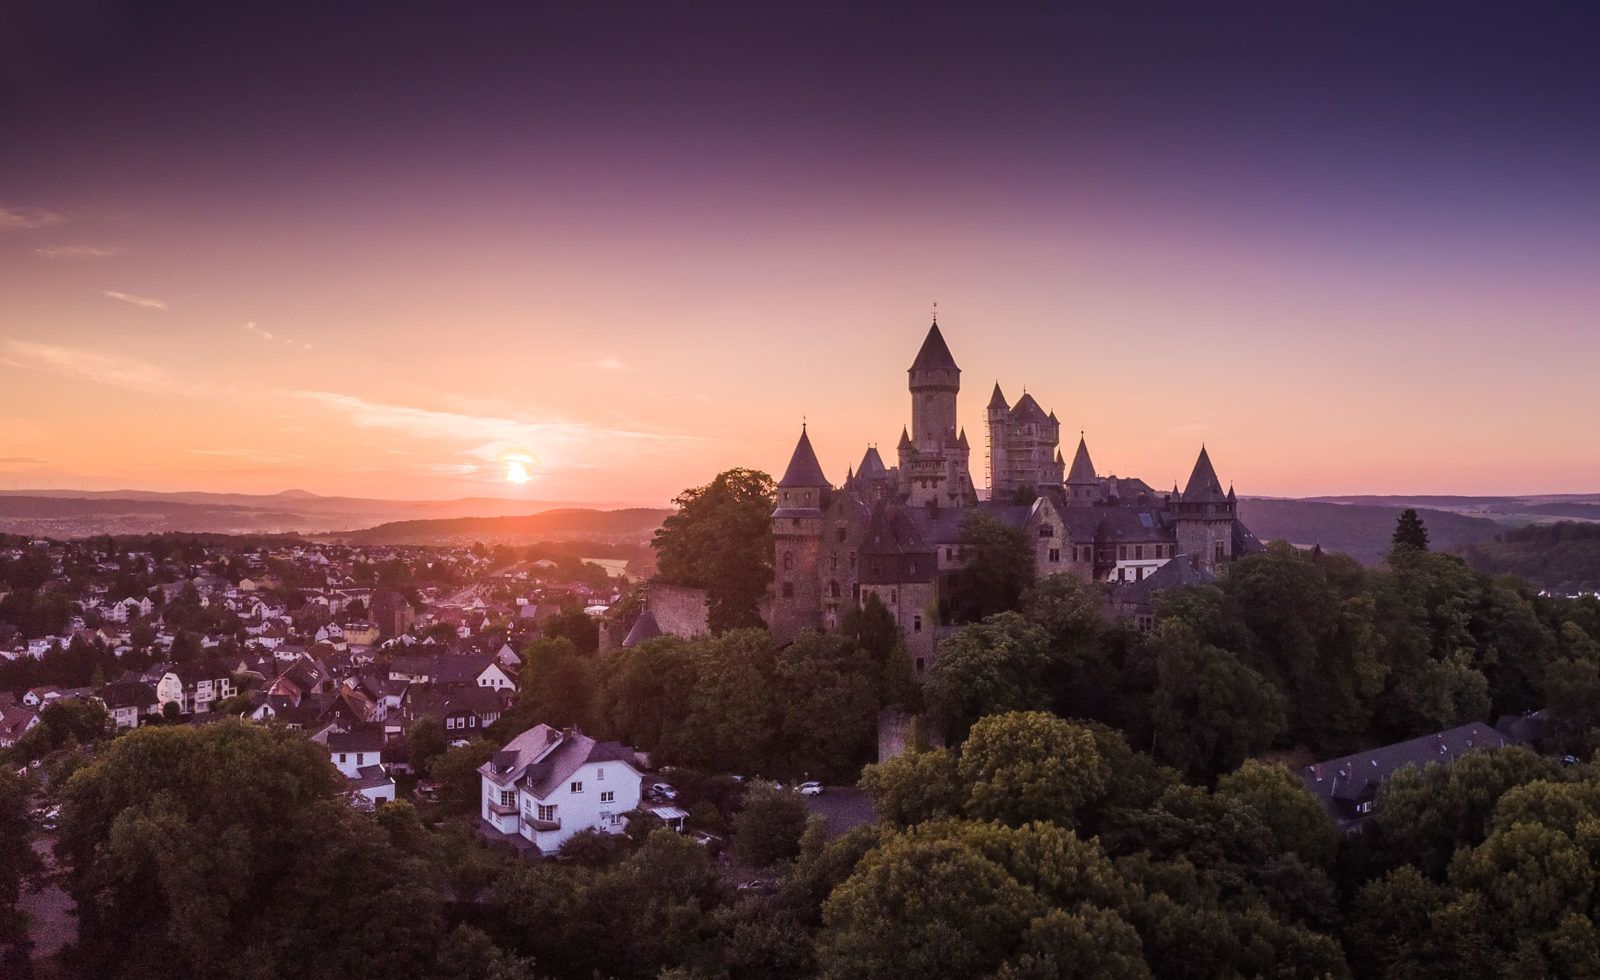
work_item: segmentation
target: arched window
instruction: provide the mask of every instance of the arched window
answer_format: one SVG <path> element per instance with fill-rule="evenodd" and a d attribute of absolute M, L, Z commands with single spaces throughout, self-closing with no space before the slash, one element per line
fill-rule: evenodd
<path fill-rule="evenodd" d="M 831 598 L 840 598 L 841 594 L 840 586 L 837 581 L 830 581 L 829 589 Z"/>
<path fill-rule="evenodd" d="M 785 571 L 792 570 L 793 566 L 793 558 L 792 553 L 787 552 L 783 554 L 782 562 L 782 566 Z"/>

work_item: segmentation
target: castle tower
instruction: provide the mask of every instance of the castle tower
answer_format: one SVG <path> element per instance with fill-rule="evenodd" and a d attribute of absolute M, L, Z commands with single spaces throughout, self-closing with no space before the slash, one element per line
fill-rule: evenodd
<path fill-rule="evenodd" d="M 920 452 L 936 451 L 955 441 L 957 434 L 957 398 L 960 386 L 960 373 L 935 320 L 909 371 L 909 391 L 912 396 L 912 439 Z"/>
<path fill-rule="evenodd" d="M 963 506 L 978 502 L 969 469 L 970 448 L 957 429 L 957 401 L 961 374 L 935 320 L 908 372 L 912 406 L 912 423 L 908 432 L 903 432 L 900 448 L 900 493 L 911 505 L 932 507 Z"/>
<path fill-rule="evenodd" d="M 772 515 L 772 528 L 774 539 L 774 596 L 769 617 L 769 627 L 778 643 L 790 642 L 803 630 L 821 628 L 821 594 L 820 571 L 823 512 L 832 489 L 823 473 L 804 426 L 801 435 L 783 476 L 777 484 L 777 506 Z"/>
<path fill-rule="evenodd" d="M 1086 439 L 1080 433 L 1080 442 L 1065 480 L 1067 500 L 1074 504 L 1091 504 L 1099 501 L 1103 495 L 1103 485 L 1096 473 L 1086 445 Z"/>
<path fill-rule="evenodd" d="M 1203 445 L 1189 480 L 1182 493 L 1174 496 L 1172 505 L 1179 553 L 1186 555 L 1200 568 L 1215 573 L 1233 557 L 1233 534 L 1237 513 L 1236 497 L 1231 489 L 1225 494 L 1206 450 Z"/>
<path fill-rule="evenodd" d="M 997 382 L 986 410 L 986 418 L 989 452 L 988 484 L 990 491 L 989 500 L 999 500 L 1005 498 L 1008 487 L 1008 456 L 1009 440 L 1006 428 L 1010 413 L 1010 407 Z"/>

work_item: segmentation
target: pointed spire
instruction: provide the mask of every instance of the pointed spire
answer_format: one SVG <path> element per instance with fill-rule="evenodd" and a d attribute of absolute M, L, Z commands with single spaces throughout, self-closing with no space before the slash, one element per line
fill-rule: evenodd
<path fill-rule="evenodd" d="M 1231 503 L 1236 503 L 1237 498 L 1234 487 L 1230 481 L 1230 484 L 1227 496 L 1227 500 Z"/>
<path fill-rule="evenodd" d="M 909 437 L 907 429 L 903 425 L 902 433 L 898 445 L 900 449 L 906 449 L 911 448 L 913 444 Z"/>
<path fill-rule="evenodd" d="M 969 444 L 965 432 L 964 427 L 962 427 L 958 435 L 957 446 L 962 449 L 969 449 Z"/>
<path fill-rule="evenodd" d="M 912 371 L 931 369 L 942 370 L 959 370 L 935 320 L 931 327 L 910 369 Z"/>
<path fill-rule="evenodd" d="M 1009 405 L 1004 396 L 998 383 L 996 382 L 993 393 L 987 407 L 991 409 L 1009 410 Z"/>
<path fill-rule="evenodd" d="M 1202 445 L 1197 461 L 1183 492 L 1183 500 L 1193 502 L 1215 502 L 1225 499 L 1220 483 L 1209 457 L 1206 448 Z"/>
<path fill-rule="evenodd" d="M 803 422 L 802 433 L 783 477 L 776 486 L 782 487 L 826 487 L 830 485 L 823 473 Z"/>
<path fill-rule="evenodd" d="M 1066 480 L 1066 484 L 1091 484 L 1097 482 L 1097 476 L 1087 448 L 1084 436 L 1080 432 L 1080 442 Z"/>
<path fill-rule="evenodd" d="M 641 612 L 622 643 L 622 647 L 631 648 L 645 641 L 661 636 L 663 632 L 653 614 L 647 607 Z"/>

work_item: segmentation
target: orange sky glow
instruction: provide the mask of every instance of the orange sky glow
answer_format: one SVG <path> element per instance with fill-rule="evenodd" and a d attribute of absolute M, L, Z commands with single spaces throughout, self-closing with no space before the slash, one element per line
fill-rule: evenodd
<path fill-rule="evenodd" d="M 937 300 L 940 325 L 963 372 L 961 410 L 981 487 L 982 409 L 996 380 L 1013 401 L 1025 388 L 1061 419 L 1064 441 L 1083 430 L 1099 470 L 1166 486 L 1185 477 L 1202 442 L 1241 495 L 1599 491 L 1600 239 L 1591 146 L 1549 145 L 1507 164 L 1495 133 L 1424 133 L 1391 119 L 1380 129 L 1316 135 L 1228 105 L 1209 107 L 1234 130 L 1151 123 L 1162 99 L 1073 116 L 1042 95 L 1031 108 L 1048 127 L 944 104 L 891 130 L 837 93 L 786 87 L 795 70 L 777 54 L 777 68 L 740 61 L 763 113 L 732 100 L 720 78 L 701 92 L 668 91 L 636 117 L 550 109 L 572 91 L 537 77 L 494 80 L 510 107 L 548 113 L 519 127 L 453 114 L 450 89 L 404 120 L 343 108 L 241 123 L 183 100 L 204 98 L 171 79 L 88 82 L 19 114 L 0 160 L 0 488 L 284 491 L 413 499 L 489 495 L 539 501 L 657 504 L 733 465 L 781 473 L 804 417 L 828 476 L 838 483 L 870 442 L 891 453 L 910 408 L 905 376 Z M 896 62 L 908 92 L 920 64 L 909 51 Z"/>

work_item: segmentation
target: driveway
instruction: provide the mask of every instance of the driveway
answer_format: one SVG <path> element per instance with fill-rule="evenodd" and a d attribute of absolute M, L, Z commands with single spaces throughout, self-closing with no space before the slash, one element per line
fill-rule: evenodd
<path fill-rule="evenodd" d="M 828 837 L 837 837 L 856 827 L 874 822 L 876 818 L 869 799 L 864 791 L 854 787 L 827 787 L 821 795 L 803 798 L 809 813 L 825 818 Z"/>

